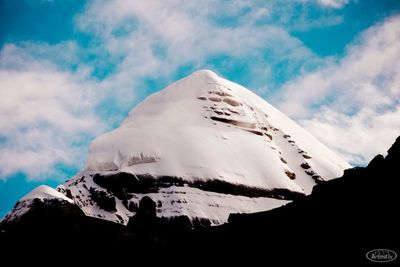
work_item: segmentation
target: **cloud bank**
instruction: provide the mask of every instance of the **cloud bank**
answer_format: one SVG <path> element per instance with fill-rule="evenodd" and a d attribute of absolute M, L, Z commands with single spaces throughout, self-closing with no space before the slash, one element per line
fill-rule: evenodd
<path fill-rule="evenodd" d="M 31 57 L 32 46 L 23 48 L 10 45 L 3 47 L 0 56 L 0 176 L 5 177 L 17 172 L 27 173 L 29 178 L 36 179 L 52 176 L 60 178 L 65 178 L 61 170 L 62 165 L 71 166 L 76 166 L 80 161 L 84 161 L 86 148 L 81 142 L 87 138 L 92 138 L 102 130 L 103 125 L 94 111 L 94 98 L 93 89 L 84 76 L 76 73 L 61 71 L 50 62 Z M 65 47 L 58 46 L 58 49 L 69 50 Z"/>
<path fill-rule="evenodd" d="M 348 47 L 346 57 L 318 71 L 310 73 L 286 84 L 280 94 L 279 108 L 297 120 L 321 140 L 337 151 L 346 159 L 354 164 L 363 164 L 367 162 L 378 153 L 384 154 L 386 150 L 400 133 L 400 63 L 398 59 L 400 54 L 400 16 L 395 16 L 365 31 L 353 44 Z"/>

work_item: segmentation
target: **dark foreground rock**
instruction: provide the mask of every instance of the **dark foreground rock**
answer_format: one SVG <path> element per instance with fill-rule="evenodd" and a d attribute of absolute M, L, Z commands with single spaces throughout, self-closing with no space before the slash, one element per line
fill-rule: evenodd
<path fill-rule="evenodd" d="M 70 262 L 75 256 L 80 255 L 90 263 L 103 263 L 107 260 L 113 263 L 133 263 L 141 259 L 147 263 L 156 262 L 179 265 L 185 263 L 213 264 L 217 261 L 225 264 L 246 262 L 247 266 L 256 263 L 267 266 L 279 266 L 289 263 L 298 265 L 317 263 L 321 265 L 351 266 L 374 264 L 366 258 L 366 254 L 373 249 L 389 249 L 400 255 L 400 220 L 398 215 L 400 199 L 399 185 L 400 173 L 400 137 L 384 157 L 379 155 L 373 159 L 367 167 L 346 170 L 343 177 L 316 185 L 311 195 L 297 199 L 288 205 L 270 211 L 251 214 L 232 214 L 227 224 L 217 227 L 209 227 L 208 222 L 191 222 L 184 216 L 169 219 L 157 218 L 155 214 L 156 204 L 150 198 L 142 199 L 137 213 L 129 222 L 128 227 L 102 220 L 87 217 L 72 206 L 58 205 L 51 203 L 42 203 L 17 224 L 2 225 L 0 237 L 0 253 L 3 259 L 11 256 L 16 264 L 20 260 L 54 257 L 58 259 L 62 257 L 65 263 Z M 398 264 L 400 259 L 396 259 L 385 265 Z M 15 259 L 14 254 L 26 256 Z"/>

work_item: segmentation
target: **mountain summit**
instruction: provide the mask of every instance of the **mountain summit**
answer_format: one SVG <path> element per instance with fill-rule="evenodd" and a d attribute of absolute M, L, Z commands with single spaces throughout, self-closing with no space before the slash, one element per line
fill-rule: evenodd
<path fill-rule="evenodd" d="M 221 78 L 211 71 L 200 70 L 149 97 L 130 112 L 128 117 L 118 129 L 97 138 L 91 145 L 87 169 L 93 171 L 120 171 L 135 174 L 147 174 L 155 177 L 162 176 L 170 176 L 179 177 L 189 181 L 220 180 L 226 182 L 267 189 L 278 188 L 285 188 L 292 191 L 309 193 L 316 182 L 340 176 L 347 164 L 295 123 L 252 92 L 238 85 Z"/>
<path fill-rule="evenodd" d="M 192 220 L 206 220 L 214 225 L 226 222 L 230 213 L 246 213 L 271 209 L 282 205 L 298 196 L 310 193 L 314 185 L 342 175 L 343 171 L 350 166 L 297 124 L 264 100 L 245 88 L 222 78 L 208 70 L 200 70 L 176 82 L 147 98 L 131 111 L 120 127 L 95 139 L 91 144 L 87 165 L 83 171 L 57 189 L 75 202 L 87 215 L 126 224 L 131 216 L 137 212 L 140 199 L 147 195 L 155 202 L 157 215 L 163 217 L 187 216 Z"/>

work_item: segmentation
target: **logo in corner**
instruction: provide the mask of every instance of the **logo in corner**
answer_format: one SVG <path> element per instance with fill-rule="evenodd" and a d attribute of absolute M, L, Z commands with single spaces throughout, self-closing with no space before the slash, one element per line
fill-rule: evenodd
<path fill-rule="evenodd" d="M 375 250 L 368 251 L 366 254 L 366 258 L 371 261 L 374 262 L 382 262 L 382 263 L 386 262 L 390 262 L 396 259 L 397 257 L 396 251 L 395 253 L 394 251 L 387 249 L 373 249 Z"/>

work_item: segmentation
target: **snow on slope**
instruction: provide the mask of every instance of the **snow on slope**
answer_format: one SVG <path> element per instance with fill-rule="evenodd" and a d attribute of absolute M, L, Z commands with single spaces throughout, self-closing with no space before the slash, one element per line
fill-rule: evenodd
<path fill-rule="evenodd" d="M 42 200 L 45 199 L 53 199 L 57 198 L 65 200 L 71 203 L 73 203 L 73 201 L 67 197 L 65 195 L 50 187 L 45 185 L 40 185 L 19 200 L 28 200 L 37 198 Z"/>
<path fill-rule="evenodd" d="M 219 77 L 211 71 L 202 70 L 172 84 L 163 90 L 150 96 L 130 112 L 128 117 L 119 128 L 101 136 L 92 142 L 86 169 L 57 189 L 71 196 L 87 215 L 127 224 L 130 216 L 135 214 L 140 198 L 146 195 L 151 197 L 157 204 L 157 216 L 168 217 L 186 215 L 190 218 L 208 218 L 213 225 L 226 222 L 230 213 L 238 212 L 245 213 L 271 209 L 286 204 L 291 197 L 273 190 L 280 189 L 302 194 L 311 192 L 313 186 L 318 182 L 341 176 L 344 169 L 351 167 L 298 125 L 255 94 L 243 87 Z M 122 173 L 130 173 L 132 180 L 142 181 L 142 177 L 152 177 L 154 184 L 158 179 L 157 190 L 149 192 L 130 191 L 125 183 L 103 187 L 95 182 L 96 175 L 108 176 L 105 181 L 115 179 Z M 204 183 L 219 181 L 224 185 L 217 184 L 215 189 Z M 181 180 L 169 180 L 166 186 L 165 177 L 175 177 Z M 124 191 L 123 195 L 114 190 L 117 186 Z M 266 194 L 259 195 L 260 190 L 265 190 Z M 108 202 L 106 212 L 103 204 Z M 99 200 L 98 194 L 104 198 Z"/>
<path fill-rule="evenodd" d="M 187 179 L 218 179 L 230 182 L 265 188 L 285 188 L 294 191 L 310 193 L 316 179 L 329 179 L 340 176 L 344 168 L 350 167 L 346 162 L 337 156 L 299 126 L 265 101 L 245 88 L 221 78 L 211 71 L 204 70 L 196 72 L 148 98 L 130 112 L 129 116 L 119 128 L 96 139 L 91 145 L 87 169 L 94 171 L 116 170 L 138 174 L 150 174 L 154 176 L 175 176 Z M 290 179 L 291 173 L 297 175 L 295 180 Z M 306 173 L 302 163 L 306 167 L 310 174 Z"/>
<path fill-rule="evenodd" d="M 45 199 L 57 199 L 64 200 L 70 203 L 74 203 L 72 200 L 56 190 L 46 185 L 40 185 L 20 199 L 12 210 L 5 216 L 4 221 L 12 221 L 16 219 L 24 214 L 29 210 L 32 205 L 34 200 L 38 199 L 42 201 Z"/>

